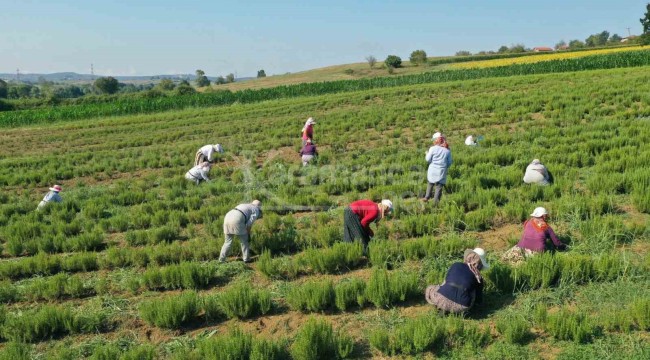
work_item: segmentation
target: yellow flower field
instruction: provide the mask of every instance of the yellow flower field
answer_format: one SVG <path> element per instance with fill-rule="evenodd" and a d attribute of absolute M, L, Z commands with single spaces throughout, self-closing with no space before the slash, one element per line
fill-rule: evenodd
<path fill-rule="evenodd" d="M 480 68 L 485 68 L 512 65 L 515 64 L 527 64 L 553 60 L 577 58 L 581 57 L 627 51 L 643 50 L 650 49 L 650 46 L 631 46 L 629 47 L 624 47 L 581 51 L 567 52 L 565 51 L 549 53 L 541 53 L 537 55 L 526 56 L 514 58 L 497 59 L 459 63 L 451 65 L 451 67 L 457 69 Z"/>

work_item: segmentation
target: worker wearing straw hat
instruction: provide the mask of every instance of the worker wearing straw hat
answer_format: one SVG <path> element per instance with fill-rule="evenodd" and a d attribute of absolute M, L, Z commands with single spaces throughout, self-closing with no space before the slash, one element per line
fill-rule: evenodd
<path fill-rule="evenodd" d="M 546 248 L 546 240 L 550 239 L 556 248 L 560 250 L 566 250 L 566 245 L 559 240 L 552 228 L 548 225 L 547 221 L 548 211 L 543 207 L 536 207 L 531 215 L 531 218 L 524 223 L 524 230 L 520 241 L 503 255 L 503 260 L 512 263 L 518 263 L 522 261 L 527 257 L 533 256 L 534 254 L 544 252 Z"/>
<path fill-rule="evenodd" d="M 440 285 L 432 285 L 427 287 L 425 291 L 425 297 L 427 302 L 435 306 L 443 312 L 460 314 L 465 313 L 476 303 L 480 303 L 482 300 L 484 281 L 480 271 L 490 268 L 486 260 L 486 252 L 481 248 L 475 248 L 474 250 L 465 250 L 463 262 L 454 263 L 449 269 L 446 275 L 445 281 Z"/>
<path fill-rule="evenodd" d="M 250 257 L 249 243 L 251 227 L 255 221 L 262 218 L 261 202 L 257 199 L 248 204 L 239 204 L 225 215 L 223 227 L 225 237 L 225 241 L 221 249 L 219 261 L 224 263 L 230 251 L 234 235 L 238 236 L 241 244 L 242 258 L 245 263 L 251 262 Z"/>
<path fill-rule="evenodd" d="M 39 204 L 37 208 L 39 210 L 40 210 L 45 207 L 48 203 L 52 202 L 56 202 L 57 203 L 62 202 L 62 199 L 59 193 L 61 192 L 62 188 L 60 185 L 55 185 L 49 188 L 50 191 L 45 195 L 43 199 Z"/>
<path fill-rule="evenodd" d="M 206 145 L 202 147 L 196 152 L 194 164 L 196 166 L 206 161 L 211 162 L 214 160 L 214 154 L 217 153 L 221 154 L 224 152 L 223 147 L 219 144 L 215 144 L 213 145 Z"/>

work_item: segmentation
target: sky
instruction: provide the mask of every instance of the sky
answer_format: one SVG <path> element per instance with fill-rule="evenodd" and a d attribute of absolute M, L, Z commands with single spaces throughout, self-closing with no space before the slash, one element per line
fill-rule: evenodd
<path fill-rule="evenodd" d="M 640 20 L 649 1 L 553 0 L 531 2 L 518 0 L 439 0 L 357 0 L 302 1 L 284 0 L 199 1 L 195 0 L 0 0 L 0 73 L 49 73 L 69 71 L 88 74 L 93 63 L 95 75 L 142 75 L 194 73 L 196 69 L 202 69 L 210 76 L 235 74 L 239 77 L 256 76 L 258 70 L 264 69 L 267 75 L 281 74 L 340 64 L 363 62 L 370 54 L 381 61 L 391 54 L 407 59 L 413 50 L 424 49 L 429 56 L 451 55 L 460 50 L 472 51 L 495 50 L 501 46 L 522 43 L 528 47 L 551 46 L 561 40 L 583 39 L 604 30 L 624 36 L 641 32 Z"/>

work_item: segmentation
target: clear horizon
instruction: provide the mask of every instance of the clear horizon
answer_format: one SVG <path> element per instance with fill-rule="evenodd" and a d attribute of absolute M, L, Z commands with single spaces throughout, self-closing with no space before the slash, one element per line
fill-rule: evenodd
<path fill-rule="evenodd" d="M 242 4 L 220 1 L 208 3 L 192 0 L 182 2 L 143 0 L 135 4 L 122 0 L 113 1 L 109 4 L 95 4 L 82 1 L 0 0 L 3 28 L 0 37 L 0 73 L 41 73 L 74 72 L 89 75 L 91 62 L 96 76 L 146 76 L 166 74 L 192 74 L 197 69 L 203 69 L 208 76 L 224 76 L 231 72 L 239 77 L 254 77 L 261 68 L 269 76 L 335 65 L 362 62 L 370 54 L 381 61 L 391 53 L 407 60 L 412 50 L 423 49 L 430 56 L 447 56 L 461 50 L 476 52 L 521 43 L 528 47 L 553 46 L 560 40 L 584 39 L 590 35 L 606 30 L 624 36 L 641 33 L 641 19 L 648 1 L 551 1 L 530 4 L 518 1 L 440 1 L 436 3 L 410 0 L 373 2 L 364 0 L 353 3 L 339 0 L 306 3 L 290 0 L 271 2 L 255 0 Z"/>

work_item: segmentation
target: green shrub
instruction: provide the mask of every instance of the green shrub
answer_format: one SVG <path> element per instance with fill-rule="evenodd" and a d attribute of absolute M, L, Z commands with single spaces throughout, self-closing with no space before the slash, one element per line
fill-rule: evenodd
<path fill-rule="evenodd" d="M 227 334 L 205 339 L 197 343 L 198 351 L 202 359 L 218 359 L 241 360 L 248 360 L 251 354 L 253 341 L 251 335 L 242 331 L 238 328 L 232 328 Z"/>
<path fill-rule="evenodd" d="M 325 310 L 331 308 L 334 303 L 335 295 L 333 285 L 331 280 L 311 281 L 292 287 L 287 295 L 286 300 L 290 307 L 295 310 L 307 312 L 316 312 Z"/>
<path fill-rule="evenodd" d="M 366 286 L 365 282 L 357 278 L 351 278 L 337 284 L 334 290 L 335 294 L 335 303 L 337 308 L 341 311 L 347 311 L 345 310 L 356 303 L 359 307 L 363 307 L 365 303 L 365 299 L 364 295 Z"/>
<path fill-rule="evenodd" d="M 363 246 L 358 242 L 350 243 L 340 242 L 329 248 L 319 249 L 311 248 L 306 250 L 304 254 L 304 260 L 306 264 L 313 272 L 321 274 L 330 274 L 353 268 L 361 262 L 361 258 L 363 254 Z"/>
<path fill-rule="evenodd" d="M 351 339 L 339 332 L 334 332 L 331 325 L 327 321 L 311 318 L 299 329 L 291 348 L 291 354 L 294 359 L 309 360 L 319 360 L 340 359 L 348 357 L 352 352 L 353 343 Z"/>
<path fill-rule="evenodd" d="M 197 316 L 200 308 L 198 298 L 195 292 L 189 291 L 176 296 L 172 296 L 161 299 L 146 301 L 142 302 L 139 309 L 141 317 L 147 322 L 158 327 L 172 329 L 177 329 L 189 322 L 194 320 Z"/>
<path fill-rule="evenodd" d="M 250 360 L 281 360 L 289 358 L 286 341 L 277 341 L 259 338 L 254 340 L 251 353 L 250 354 Z"/>
<path fill-rule="evenodd" d="M 629 312 L 632 318 L 637 326 L 639 330 L 646 331 L 650 331 L 650 299 L 637 299 L 630 305 Z"/>
<path fill-rule="evenodd" d="M 524 345 L 528 341 L 531 336 L 530 325 L 523 316 L 515 314 L 510 314 L 497 319 L 496 327 L 500 334 L 504 336 L 505 340 L 509 343 L 514 344 L 519 344 Z"/>
<path fill-rule="evenodd" d="M 365 294 L 365 298 L 377 307 L 386 307 L 400 301 L 404 301 L 413 296 L 419 295 L 418 282 L 418 278 L 417 274 L 399 272 L 389 273 L 386 269 L 374 269 L 367 284 Z"/>
<path fill-rule="evenodd" d="M 395 55 L 389 55 L 385 60 L 384 62 L 387 68 L 397 68 L 401 67 L 401 65 L 402 61 L 400 57 Z"/>
<path fill-rule="evenodd" d="M 256 228 L 254 232 L 254 239 L 251 243 L 251 250 L 260 255 L 265 249 L 273 253 L 282 253 L 293 252 L 297 250 L 296 240 L 297 236 L 294 221 L 291 216 L 281 217 L 275 214 L 269 214 L 256 224 Z"/>
<path fill-rule="evenodd" d="M 30 345 L 19 342 L 8 342 L 4 347 L 0 353 L 0 360 L 28 360 L 32 359 L 32 348 Z"/>
<path fill-rule="evenodd" d="M 271 309 L 271 295 L 269 291 L 261 289 L 257 290 L 251 288 L 251 284 L 247 282 L 240 282 L 219 293 L 217 297 L 218 304 L 225 315 L 230 318 L 248 318 L 253 316 L 266 314 Z"/>
<path fill-rule="evenodd" d="M 564 308 L 562 308 L 556 313 L 548 314 L 546 322 L 545 330 L 554 336 L 557 340 L 571 340 L 577 343 L 584 343 L 590 341 L 595 331 L 594 327 L 590 323 L 584 314 L 571 312 Z"/>
<path fill-rule="evenodd" d="M 215 265 L 209 266 L 197 263 L 189 262 L 183 262 L 177 265 L 171 265 L 164 267 L 153 267 L 144 272 L 142 278 L 142 282 L 147 288 L 152 290 L 167 289 L 196 289 L 203 288 L 217 281 L 219 277 Z"/>

